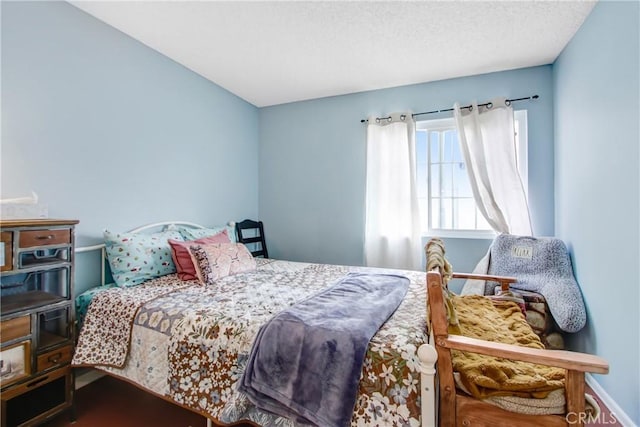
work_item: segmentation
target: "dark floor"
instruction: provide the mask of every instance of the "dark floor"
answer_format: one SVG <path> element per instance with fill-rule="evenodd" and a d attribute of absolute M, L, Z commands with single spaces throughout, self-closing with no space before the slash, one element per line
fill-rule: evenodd
<path fill-rule="evenodd" d="M 132 385 L 109 376 L 105 376 L 79 389 L 76 394 L 76 423 L 70 424 L 68 412 L 61 414 L 44 425 L 48 427 L 60 427 L 64 426 L 85 427 L 144 427 L 148 426 L 159 427 L 206 427 L 206 418 L 148 393 L 142 391 Z"/>
<path fill-rule="evenodd" d="M 123 381 L 109 376 L 105 376 L 78 390 L 76 394 L 76 423 L 70 423 L 68 413 L 61 414 L 44 425 L 46 427 L 146 427 L 206 427 L 206 419 L 202 416 L 143 391 Z M 603 416 L 595 422 L 586 424 L 590 427 L 617 427 L 622 425 L 610 413 L 601 401 L 596 397 L 603 411 Z M 587 392 L 595 396 L 593 392 L 587 385 Z"/>

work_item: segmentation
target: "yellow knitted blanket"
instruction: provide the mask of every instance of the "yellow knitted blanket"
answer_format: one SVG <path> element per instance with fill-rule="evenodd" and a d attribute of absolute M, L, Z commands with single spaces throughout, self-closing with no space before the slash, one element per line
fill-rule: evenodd
<path fill-rule="evenodd" d="M 452 350 L 453 369 L 460 373 L 462 382 L 469 392 L 476 398 L 507 395 L 524 397 L 545 398 L 551 390 L 564 387 L 564 370 L 557 368 L 466 352 Z M 515 303 L 508 301 L 493 301 L 483 296 L 459 296 L 450 294 L 451 302 L 455 308 L 458 324 L 450 324 L 449 333 L 491 341 L 536 348 L 544 348 L 538 336 L 532 331 L 520 309 Z"/>

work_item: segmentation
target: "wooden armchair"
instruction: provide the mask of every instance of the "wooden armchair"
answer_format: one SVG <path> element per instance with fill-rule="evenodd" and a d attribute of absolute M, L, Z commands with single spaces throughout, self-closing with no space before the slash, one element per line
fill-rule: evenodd
<path fill-rule="evenodd" d="M 609 367 L 606 361 L 596 356 L 560 350 L 547 350 L 493 342 L 457 335 L 450 335 L 446 301 L 447 283 L 450 278 L 477 278 L 498 281 L 505 291 L 515 279 L 502 277 L 451 273 L 450 266 L 444 257 L 444 245 L 440 239 L 432 239 L 427 245 L 427 285 L 432 344 L 438 353 L 437 365 L 439 400 L 438 406 L 439 426 L 554 426 L 583 425 L 586 418 L 575 414 L 585 414 L 585 372 L 604 374 L 608 373 Z M 452 350 L 457 350 L 561 368 L 565 370 L 564 386 L 566 401 L 566 414 L 562 415 L 529 415 L 508 411 L 492 404 L 472 397 L 457 389 L 455 384 L 452 360 Z M 565 416 L 573 412 L 571 417 Z"/>

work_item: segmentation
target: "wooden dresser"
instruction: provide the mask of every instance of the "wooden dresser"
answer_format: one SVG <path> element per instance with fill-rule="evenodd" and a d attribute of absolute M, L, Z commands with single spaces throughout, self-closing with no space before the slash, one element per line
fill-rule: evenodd
<path fill-rule="evenodd" d="M 42 219 L 38 220 L 0 220 L 1 247 L 0 252 L 0 378 L 1 427 L 37 425 L 64 410 L 69 410 L 73 418 L 74 377 L 70 364 L 73 353 L 75 335 L 74 326 L 74 230 L 77 220 Z"/>

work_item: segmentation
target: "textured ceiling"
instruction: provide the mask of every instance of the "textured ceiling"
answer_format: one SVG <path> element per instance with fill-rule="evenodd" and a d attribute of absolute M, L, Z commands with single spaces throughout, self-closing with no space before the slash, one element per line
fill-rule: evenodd
<path fill-rule="evenodd" d="M 552 63 L 578 29 L 595 5 L 595 1 L 416 1 L 410 2 L 332 1 L 71 1 L 70 3 L 127 34 L 258 107 L 316 98 Z"/>

